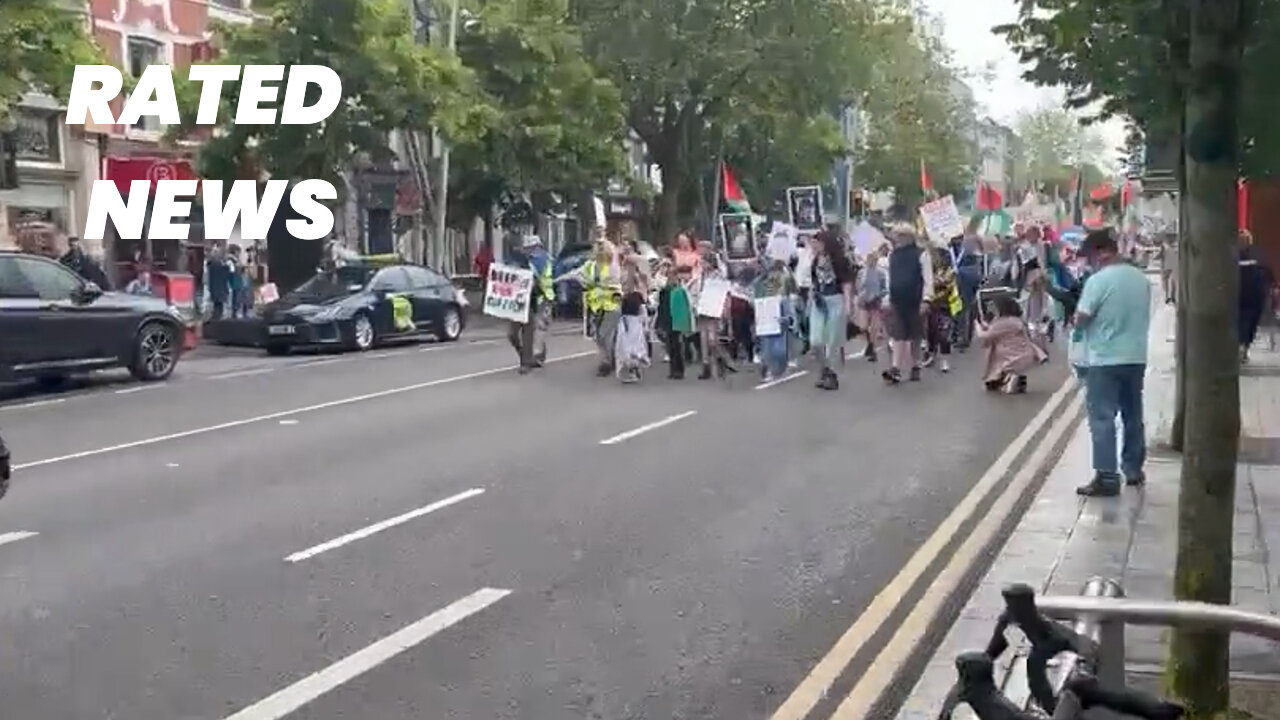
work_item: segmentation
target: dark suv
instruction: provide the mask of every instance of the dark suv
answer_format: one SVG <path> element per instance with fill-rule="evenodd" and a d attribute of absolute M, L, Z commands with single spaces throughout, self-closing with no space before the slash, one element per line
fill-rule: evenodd
<path fill-rule="evenodd" d="M 0 379 L 37 378 L 44 382 L 56 382 L 71 374 L 113 367 L 126 367 L 140 381 L 162 380 L 171 374 L 181 353 L 184 321 L 180 311 L 161 299 L 106 291 L 53 260 L 29 254 L 0 251 Z"/>

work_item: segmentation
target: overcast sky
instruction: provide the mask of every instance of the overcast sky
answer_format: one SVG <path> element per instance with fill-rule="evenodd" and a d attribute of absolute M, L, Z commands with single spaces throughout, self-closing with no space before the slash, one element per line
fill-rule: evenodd
<path fill-rule="evenodd" d="M 1013 21 L 1017 18 L 1017 0 L 922 0 L 924 6 L 942 19 L 945 29 L 945 40 L 955 54 L 956 63 L 975 72 L 989 68 L 994 71 L 990 84 L 978 79 L 969 79 L 977 100 L 988 115 L 1005 124 L 1012 124 L 1019 114 L 1047 103 L 1059 103 L 1063 97 L 1060 90 L 1037 87 L 1022 80 L 1020 64 L 1001 36 L 994 35 L 989 29 L 993 26 Z M 1100 128 L 1112 148 L 1122 144 L 1123 130 L 1121 123 L 1111 122 Z"/>

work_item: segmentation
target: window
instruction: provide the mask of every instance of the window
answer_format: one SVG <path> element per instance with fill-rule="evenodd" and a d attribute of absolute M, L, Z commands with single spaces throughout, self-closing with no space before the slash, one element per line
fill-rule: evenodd
<path fill-rule="evenodd" d="M 149 65 L 169 64 L 164 44 L 146 38 L 130 37 L 127 42 L 127 53 L 128 71 L 135 78 L 139 78 Z M 158 118 L 148 116 L 142 118 L 134 125 L 134 129 L 157 132 L 162 129 Z"/>
<path fill-rule="evenodd" d="M 428 269 L 418 266 L 406 266 L 405 269 L 408 275 L 412 287 L 417 288 L 426 288 L 437 287 L 448 282 L 443 277 Z"/>
<path fill-rule="evenodd" d="M 23 274 L 18 264 L 18 258 L 11 256 L 0 256 L 0 298 L 36 298 L 37 294 Z"/>
<path fill-rule="evenodd" d="M 409 277 L 403 268 L 399 267 L 381 269 L 374 277 L 370 286 L 373 291 L 402 292 L 410 289 Z"/>
<path fill-rule="evenodd" d="M 19 109 L 15 116 L 16 125 L 13 135 L 17 160 L 53 163 L 61 163 L 61 125 L 56 114 L 25 109 Z"/>
<path fill-rule="evenodd" d="M 71 299 L 82 287 L 83 283 L 77 275 L 57 262 L 27 257 L 16 258 L 21 273 L 40 299 L 54 301 Z"/>

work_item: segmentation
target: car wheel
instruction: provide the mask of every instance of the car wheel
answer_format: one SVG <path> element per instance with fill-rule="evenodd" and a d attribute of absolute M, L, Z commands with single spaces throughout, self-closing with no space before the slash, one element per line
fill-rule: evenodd
<path fill-rule="evenodd" d="M 171 326 L 158 322 L 149 322 L 141 328 L 135 342 L 134 357 L 130 372 L 138 380 L 150 382 L 162 380 L 168 377 L 176 367 L 179 351 L 179 345 L 176 331 Z"/>
<path fill-rule="evenodd" d="M 366 351 L 372 348 L 376 341 L 376 334 L 372 319 L 368 313 L 362 312 L 355 315 L 351 323 L 346 345 L 351 349 L 359 351 Z"/>
<path fill-rule="evenodd" d="M 288 355 L 290 351 L 290 346 L 283 344 L 268 344 L 266 347 L 266 351 L 268 355 L 278 357 Z"/>
<path fill-rule="evenodd" d="M 441 320 L 439 328 L 436 332 L 437 339 L 443 342 L 450 342 L 455 341 L 460 337 L 462 330 L 462 322 L 461 315 L 458 309 L 454 307 L 449 307 L 445 311 Z"/>

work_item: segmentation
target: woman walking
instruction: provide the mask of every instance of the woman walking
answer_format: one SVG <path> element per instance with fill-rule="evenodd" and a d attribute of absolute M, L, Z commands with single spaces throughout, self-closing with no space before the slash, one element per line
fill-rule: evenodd
<path fill-rule="evenodd" d="M 1270 270 L 1260 260 L 1253 242 L 1252 234 L 1247 230 L 1241 230 L 1238 235 L 1239 247 L 1238 339 L 1240 347 L 1240 363 L 1249 362 L 1249 350 L 1255 340 L 1258 328 L 1267 303 L 1267 298 L 1272 281 Z"/>
<path fill-rule="evenodd" d="M 836 368 L 841 359 L 847 332 L 846 326 L 853 302 L 853 272 L 839 237 L 829 230 L 822 230 L 812 240 L 811 289 L 809 307 L 810 344 L 820 365 L 821 373 L 816 387 L 827 390 L 836 390 L 839 386 Z"/>

